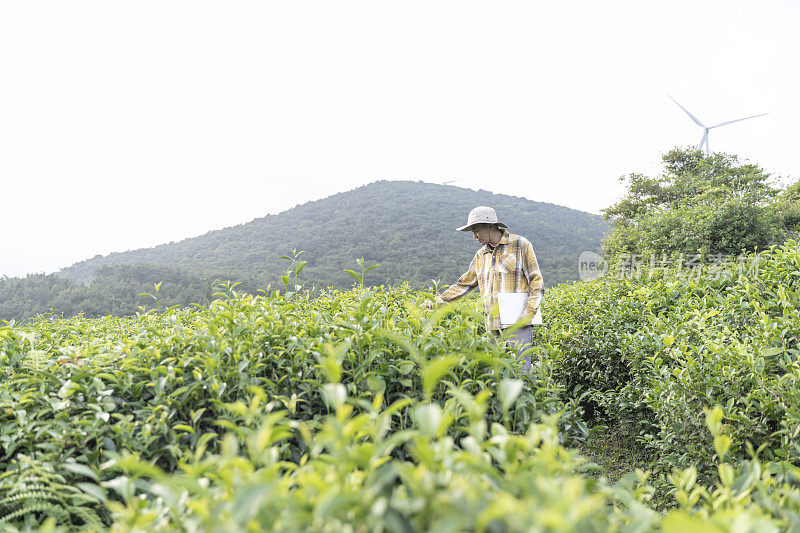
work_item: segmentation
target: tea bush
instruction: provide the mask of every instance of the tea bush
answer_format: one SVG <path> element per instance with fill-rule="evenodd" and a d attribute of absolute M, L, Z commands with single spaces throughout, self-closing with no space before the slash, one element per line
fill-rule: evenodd
<path fill-rule="evenodd" d="M 758 271 L 689 278 L 669 274 L 651 279 L 608 279 L 556 288 L 547 295 L 544 327 L 537 328 L 531 375 L 519 375 L 519 355 L 508 354 L 485 332 L 475 299 L 433 311 L 422 309 L 435 295 L 406 287 L 328 291 L 318 297 L 270 292 L 254 298 L 228 286 L 210 305 L 145 313 L 133 318 L 61 319 L 45 316 L 30 324 L 0 326 L 0 522 L 6 529 L 219 530 L 518 531 L 522 530 L 685 531 L 690 523 L 708 530 L 768 531 L 800 527 L 798 444 L 800 421 L 797 356 L 800 261 L 796 242 L 761 253 Z M 613 486 L 576 452 L 596 423 L 613 424 L 635 437 L 651 454 L 650 472 L 634 471 Z"/>
<path fill-rule="evenodd" d="M 605 399 L 604 394 L 610 391 L 617 391 L 631 379 L 631 369 L 624 350 L 626 336 L 637 333 L 644 318 L 638 302 L 634 301 L 629 305 L 619 305 L 638 285 L 631 280 L 620 281 L 609 278 L 602 278 L 592 283 L 560 286 L 548 294 L 545 307 L 546 328 L 536 328 L 536 351 L 542 359 L 553 362 L 554 376 L 571 397 L 580 398 L 588 416 L 599 422 L 618 413 L 618 405 Z"/>
<path fill-rule="evenodd" d="M 124 499 L 111 505 L 117 531 L 182 528 L 212 531 L 274 530 L 279 531 L 339 531 L 343 530 L 396 531 L 525 530 L 538 523 L 544 529 L 600 531 L 614 523 L 655 522 L 656 514 L 640 505 L 632 511 L 617 511 L 607 504 L 613 495 L 612 490 L 576 473 L 582 464 L 576 454 L 561 447 L 553 424 L 533 424 L 527 432 L 516 436 L 497 423 L 487 430 L 480 415 L 474 418 L 467 435 L 458 443 L 446 434 L 462 411 L 483 410 L 485 398 L 457 395 L 458 400 L 441 409 L 438 404 L 419 403 L 414 409 L 414 426 L 396 433 L 387 431 L 399 410 L 396 406 L 355 415 L 346 400 L 314 431 L 302 424 L 289 424 L 283 412 L 255 418 L 244 452 L 237 450 L 237 440 L 227 439 L 220 454 L 184 464 L 180 473 L 169 475 L 132 456 L 116 457 L 108 467 L 125 473 L 111 482 Z M 306 443 L 307 452 L 299 462 L 286 461 L 286 442 L 294 438 Z M 411 454 L 404 460 L 390 453 L 396 447 L 407 447 Z M 149 497 L 138 499 L 134 479 Z"/>
<path fill-rule="evenodd" d="M 650 448 L 654 457 L 653 470 L 663 472 L 695 465 L 704 476 L 712 472 L 716 453 L 707 446 L 707 434 L 703 419 L 703 410 L 719 404 L 725 409 L 725 430 L 735 443 L 730 453 L 739 460 L 748 459 L 748 446 L 759 450 L 762 458 L 797 460 L 800 430 L 797 357 L 800 326 L 800 253 L 796 242 L 791 241 L 750 258 L 743 268 L 723 268 L 691 273 L 659 275 L 651 279 L 607 279 L 561 288 L 548 298 L 547 316 L 550 326 L 542 331 L 539 355 L 557 362 L 556 376 L 573 398 L 579 398 L 597 422 L 617 424 Z"/>
<path fill-rule="evenodd" d="M 12 459 L 26 457 L 24 464 L 49 465 L 62 489 L 82 482 L 96 504 L 105 478 L 99 467 L 110 454 L 130 451 L 155 468 L 174 473 L 185 460 L 220 450 L 220 436 L 251 424 L 251 414 L 242 409 L 257 397 L 266 410 L 283 409 L 292 423 L 303 423 L 313 430 L 332 408 L 327 386 L 333 384 L 352 401 L 357 411 L 395 405 L 398 415 L 387 418 L 394 433 L 413 427 L 415 407 L 419 402 L 449 409 L 453 422 L 447 426 L 449 438 L 460 439 L 468 434 L 467 421 L 479 416 L 487 430 L 496 422 L 515 435 L 551 414 L 562 413 L 560 440 L 575 443 L 588 433 L 574 410 L 565 403 L 546 363 L 533 368 L 537 386 L 526 376 L 516 376 L 517 363 L 484 332 L 471 303 L 432 314 L 422 312 L 420 303 L 433 295 L 403 287 L 394 289 L 332 291 L 314 299 L 296 295 L 290 299 L 275 292 L 256 297 L 239 294 L 231 287 L 208 307 L 151 313 L 132 318 L 78 319 L 58 320 L 48 316 L 24 327 L 0 327 L 0 453 L 9 473 Z M 34 493 L 29 506 L 14 510 L 27 520 L 37 520 L 46 510 Z M 285 460 L 299 462 L 308 451 L 309 440 L 293 439 Z M 77 509 L 82 503 L 59 514 L 59 520 L 88 523 Z M 405 445 L 389 450 L 401 459 L 412 453 Z M 469 398 L 469 410 L 454 407 L 458 398 Z M 96 510 L 107 521 L 109 512 L 102 506 Z"/>
<path fill-rule="evenodd" d="M 794 530 L 800 526 L 800 470 L 785 463 L 764 465 L 754 458 L 735 467 L 723 461 L 729 442 L 721 432 L 722 409 L 718 408 L 705 412 L 705 422 L 720 458 L 714 483 L 699 483 L 695 467 L 670 474 L 675 507 L 667 513 L 657 513 L 647 505 L 653 493 L 645 473 L 637 470 L 615 486 L 584 476 L 579 456 L 561 446 L 552 420 L 532 425 L 525 434 L 513 435 L 496 423 L 487 434 L 479 417 L 460 444 L 446 435 L 453 414 L 435 404 L 417 404 L 415 427 L 392 435 L 386 431 L 397 408 L 355 414 L 343 394 L 334 414 L 327 416 L 315 433 L 303 424 L 289 423 L 283 412 L 265 414 L 254 404 L 246 450 L 239 450 L 236 438 L 225 438 L 220 455 L 208 455 L 183 464 L 180 472 L 168 474 L 129 454 L 116 455 L 105 468 L 124 473 L 106 484 L 123 499 L 108 503 L 114 518 L 114 531 L 167 530 L 239 531 L 260 530 L 289 531 L 463 531 L 660 531 L 678 533 L 689 531 L 737 531 L 752 532 Z M 299 463 L 282 461 L 287 441 L 294 436 L 307 440 L 309 452 Z M 407 444 L 413 452 L 407 461 L 389 456 L 391 448 Z M 462 395 L 461 408 L 469 410 L 478 399 Z"/>

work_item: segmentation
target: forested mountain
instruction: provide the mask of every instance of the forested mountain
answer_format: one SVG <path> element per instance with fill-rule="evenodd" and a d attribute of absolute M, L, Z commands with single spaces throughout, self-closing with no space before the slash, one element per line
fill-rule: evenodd
<path fill-rule="evenodd" d="M 62 270 L 59 274 L 0 279 L 0 318 L 19 320 L 55 308 L 67 315 L 83 312 L 88 315 L 133 313 L 144 300 L 136 294 L 152 291 L 154 283 L 163 282 L 159 295 L 162 305 L 204 303 L 212 296 L 215 281 L 242 281 L 241 290 L 255 291 L 271 285 L 273 289 L 284 287 L 279 278 L 290 265 L 279 257 L 293 250 L 305 250 L 302 259 L 309 261 L 300 276 L 305 288 L 349 287 L 354 280 L 343 269 L 356 269 L 356 259 L 363 257 L 366 264 L 381 264 L 366 274 L 367 285 L 392 284 L 430 285 L 434 279 L 443 284 L 453 283 L 466 268 L 478 247 L 471 234 L 454 230 L 465 223 L 467 212 L 477 205 L 491 205 L 512 232 L 526 236 L 533 243 L 547 287 L 577 279 L 577 259 L 583 250 L 598 250 L 608 225 L 601 217 L 559 206 L 516 197 L 422 182 L 381 181 L 243 224 L 174 243 L 89 259 Z"/>

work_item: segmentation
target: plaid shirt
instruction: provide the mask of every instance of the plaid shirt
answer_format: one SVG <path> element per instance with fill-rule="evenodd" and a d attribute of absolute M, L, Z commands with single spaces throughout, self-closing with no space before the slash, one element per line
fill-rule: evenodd
<path fill-rule="evenodd" d="M 488 244 L 479 249 L 472 260 L 469 269 L 436 300 L 438 304 L 456 300 L 477 287 L 481 294 L 486 314 L 486 328 L 492 330 L 502 329 L 498 307 L 497 292 L 523 292 L 529 295 L 522 317 L 529 324 L 538 309 L 543 297 L 543 281 L 532 245 L 526 238 L 505 231 L 497 246 L 493 248 Z"/>

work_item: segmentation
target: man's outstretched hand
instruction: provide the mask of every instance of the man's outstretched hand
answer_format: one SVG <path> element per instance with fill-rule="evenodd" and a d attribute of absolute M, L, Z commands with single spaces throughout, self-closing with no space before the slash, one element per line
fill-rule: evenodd
<path fill-rule="evenodd" d="M 437 301 L 429 300 L 425 300 L 422 304 L 422 308 L 427 309 L 435 309 L 445 304 L 443 302 L 441 303 Z"/>

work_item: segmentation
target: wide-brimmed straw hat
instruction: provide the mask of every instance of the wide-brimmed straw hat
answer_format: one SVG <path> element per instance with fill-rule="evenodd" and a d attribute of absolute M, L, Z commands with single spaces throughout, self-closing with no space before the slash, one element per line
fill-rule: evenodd
<path fill-rule="evenodd" d="M 461 227 L 457 228 L 457 231 L 471 231 L 471 227 L 477 224 L 496 224 L 500 227 L 507 228 L 506 225 L 498 221 L 497 214 L 493 208 L 485 206 L 478 206 L 471 210 L 468 216 L 467 224 Z"/>

